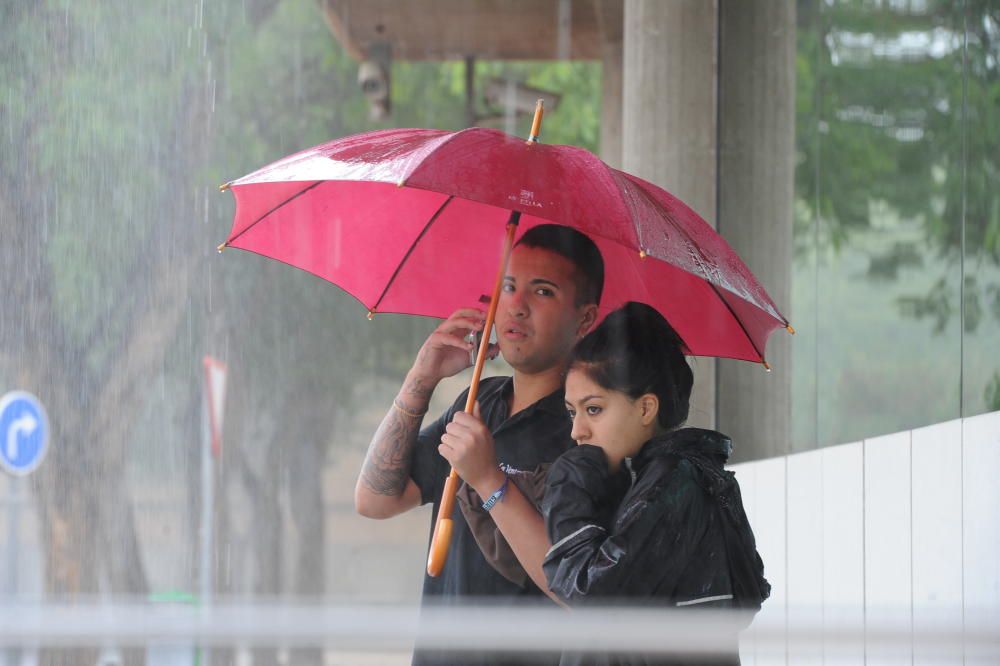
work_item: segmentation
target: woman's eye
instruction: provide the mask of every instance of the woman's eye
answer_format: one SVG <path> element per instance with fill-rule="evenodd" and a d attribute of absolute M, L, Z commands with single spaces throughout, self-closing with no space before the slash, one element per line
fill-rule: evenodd
<path fill-rule="evenodd" d="M 588 415 L 595 416 L 601 413 L 602 409 L 597 406 L 588 406 L 586 409 Z"/>
<path fill-rule="evenodd" d="M 570 420 L 574 420 L 576 415 L 575 411 L 569 410 L 567 410 L 567 414 Z"/>

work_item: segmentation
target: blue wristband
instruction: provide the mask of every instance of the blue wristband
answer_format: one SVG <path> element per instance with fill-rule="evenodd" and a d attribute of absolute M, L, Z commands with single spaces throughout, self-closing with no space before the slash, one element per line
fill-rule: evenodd
<path fill-rule="evenodd" d="M 509 482 L 509 476 L 505 475 L 505 480 L 498 490 L 496 491 L 482 503 L 482 508 L 488 512 L 490 511 L 497 502 L 502 500 Z"/>

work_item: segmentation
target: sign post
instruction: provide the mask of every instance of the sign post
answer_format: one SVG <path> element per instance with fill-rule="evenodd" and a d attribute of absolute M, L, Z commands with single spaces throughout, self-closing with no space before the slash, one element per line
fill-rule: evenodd
<path fill-rule="evenodd" d="M 221 456 L 222 448 L 222 428 L 224 411 L 227 369 L 226 364 L 210 356 L 205 356 L 203 360 L 204 370 L 204 396 L 202 414 L 201 478 L 202 497 L 200 572 L 200 602 L 205 609 L 212 604 L 213 578 L 212 556 L 214 529 L 214 482 L 215 478 L 214 461 Z M 210 665 L 211 653 L 207 650 L 202 650 L 203 659 L 201 663 L 206 666 Z"/>
<path fill-rule="evenodd" d="M 7 515 L 7 555 L 6 559 L 7 575 L 6 588 L 8 598 L 16 599 L 19 594 L 18 578 L 19 568 L 19 515 L 26 498 L 23 492 L 23 477 L 29 474 L 39 466 L 47 453 L 50 431 L 48 418 L 43 405 L 34 395 L 24 391 L 11 391 L 0 397 L 0 466 L 12 477 L 8 479 Z M 13 647 L 6 651 L 5 659 L 7 664 L 18 664 L 21 660 L 20 648 Z"/>

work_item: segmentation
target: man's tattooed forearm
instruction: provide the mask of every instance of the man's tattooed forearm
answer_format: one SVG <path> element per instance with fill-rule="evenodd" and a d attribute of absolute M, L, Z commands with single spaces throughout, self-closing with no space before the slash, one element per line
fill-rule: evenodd
<path fill-rule="evenodd" d="M 376 432 L 368 450 L 362 471 L 362 481 L 373 493 L 394 496 L 402 493 L 410 476 L 410 464 L 419 426 L 419 420 L 414 420 L 393 410 L 388 413 Z"/>

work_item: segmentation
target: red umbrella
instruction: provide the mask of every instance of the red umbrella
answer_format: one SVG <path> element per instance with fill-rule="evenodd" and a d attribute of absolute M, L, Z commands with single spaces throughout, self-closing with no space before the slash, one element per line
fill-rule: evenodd
<path fill-rule="evenodd" d="M 234 223 L 224 246 L 240 248 L 291 264 L 340 286 L 364 304 L 371 317 L 376 311 L 447 317 L 456 309 L 491 300 L 486 329 L 491 325 L 499 285 L 517 226 L 521 233 L 540 223 L 556 223 L 574 227 L 589 235 L 600 248 L 607 268 L 600 310 L 605 313 L 632 299 L 656 306 L 682 337 L 690 354 L 733 358 L 764 363 L 765 343 L 772 330 L 789 324 L 731 246 L 689 207 L 662 188 L 610 167 L 584 149 L 525 141 L 492 129 L 472 128 L 457 132 L 422 129 L 380 130 L 339 139 L 289 156 L 222 187 L 233 191 L 237 205 Z M 481 367 L 478 363 L 468 404 L 471 410 Z M 451 507 L 443 504 L 439 515 L 450 523 Z M 531 136 L 536 140 L 541 117 L 538 112 Z M 499 276 L 491 272 L 501 256 Z"/>

